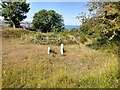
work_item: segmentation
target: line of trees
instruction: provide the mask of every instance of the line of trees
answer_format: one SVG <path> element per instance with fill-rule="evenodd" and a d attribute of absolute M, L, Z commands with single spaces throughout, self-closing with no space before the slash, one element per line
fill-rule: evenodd
<path fill-rule="evenodd" d="M 120 42 L 120 1 L 118 2 L 93 2 L 89 3 L 86 5 L 88 9 L 90 12 L 90 14 L 88 16 L 86 13 L 82 13 L 78 16 L 77 17 L 80 21 L 81 19 L 82 24 L 80 27 L 81 35 L 84 41 L 86 41 L 87 38 L 93 39 L 95 41 L 100 43 L 97 44 L 104 44 L 113 42 L 117 44 L 118 43 Z M 35 14 L 33 18 L 32 24 L 33 26 L 31 27 L 35 30 L 39 30 L 42 32 L 60 32 L 63 30 L 64 22 L 62 15 L 59 14 L 53 10 L 48 10 L 48 11 L 43 9 L 43 10 L 40 11 L 36 13 Z M 31 4 L 27 4 L 26 1 L 22 2 L 14 2 L 14 0 L 8 0 L 11 2 L 5 2 L 5 0 L 3 0 L 1 5 L 2 7 L 2 16 L 3 16 L 5 20 L 7 20 L 9 24 L 15 28 L 20 26 L 20 22 L 28 16 L 24 15 L 29 12 L 30 8 L 29 5 Z"/>

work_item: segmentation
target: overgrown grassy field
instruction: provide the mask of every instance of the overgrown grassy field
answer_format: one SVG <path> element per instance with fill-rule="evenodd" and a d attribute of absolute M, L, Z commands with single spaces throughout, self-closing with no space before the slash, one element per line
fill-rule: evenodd
<path fill-rule="evenodd" d="M 57 45 L 44 45 L 29 43 L 19 38 L 3 38 L 6 36 L 3 36 L 2 45 L 2 87 L 5 88 L 117 88 L 118 86 L 118 59 L 115 55 L 111 53 L 107 53 L 103 51 L 95 50 L 91 49 L 87 47 L 83 44 L 80 44 L 80 49 L 79 46 L 75 44 L 67 45 L 64 46 L 65 52 L 64 56 L 60 56 L 60 47 Z M 47 47 L 49 46 L 57 53 L 51 53 L 49 56 L 47 53 Z M 4 32 L 4 31 L 5 30 L 1 31 Z"/>

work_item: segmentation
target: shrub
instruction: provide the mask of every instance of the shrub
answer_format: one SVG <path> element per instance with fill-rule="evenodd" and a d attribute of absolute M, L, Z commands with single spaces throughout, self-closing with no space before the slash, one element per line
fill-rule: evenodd
<path fill-rule="evenodd" d="M 62 30 L 63 35 L 64 34 L 68 34 L 69 32 L 69 30 L 65 28 Z"/>
<path fill-rule="evenodd" d="M 37 32 L 35 35 L 35 38 L 38 40 L 43 40 L 41 39 L 45 36 L 40 32 Z"/>
<path fill-rule="evenodd" d="M 72 34 L 75 34 L 79 32 L 80 31 L 76 28 L 72 28 L 69 32 Z"/>
<path fill-rule="evenodd" d="M 86 36 L 85 34 L 81 34 L 80 37 L 80 41 L 81 43 L 85 43 L 87 41 Z"/>

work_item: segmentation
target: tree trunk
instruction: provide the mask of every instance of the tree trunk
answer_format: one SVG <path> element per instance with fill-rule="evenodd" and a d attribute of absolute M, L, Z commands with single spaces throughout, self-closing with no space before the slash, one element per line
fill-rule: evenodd
<path fill-rule="evenodd" d="M 13 21 L 13 27 L 15 30 L 15 25 Z"/>
<path fill-rule="evenodd" d="M 13 28 L 15 29 L 15 24 L 13 24 Z"/>
<path fill-rule="evenodd" d="M 15 25 L 13 21 L 11 20 L 13 28 L 15 29 Z"/>

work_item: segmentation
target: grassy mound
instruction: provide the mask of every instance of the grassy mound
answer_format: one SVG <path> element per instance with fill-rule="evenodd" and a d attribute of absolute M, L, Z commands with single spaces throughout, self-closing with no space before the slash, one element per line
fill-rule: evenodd
<path fill-rule="evenodd" d="M 20 38 L 22 34 L 33 34 L 34 32 L 26 30 L 21 29 L 23 28 L 18 28 L 14 29 L 12 28 L 1 27 L 2 31 L 1 30 L 0 32 L 2 32 L 2 38 L 5 38 L 3 39 L 8 38 Z"/>

